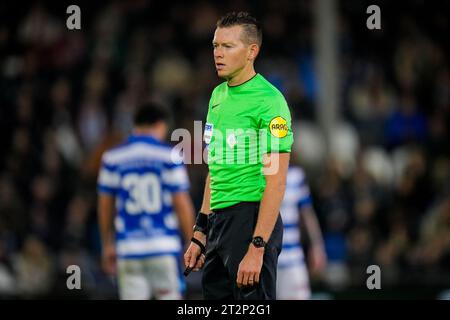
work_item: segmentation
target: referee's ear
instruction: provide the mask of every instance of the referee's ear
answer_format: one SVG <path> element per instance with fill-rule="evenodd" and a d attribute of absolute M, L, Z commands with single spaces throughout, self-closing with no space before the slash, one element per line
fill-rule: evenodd
<path fill-rule="evenodd" d="M 259 53 L 260 48 L 258 44 L 254 43 L 249 45 L 248 60 L 254 61 Z"/>

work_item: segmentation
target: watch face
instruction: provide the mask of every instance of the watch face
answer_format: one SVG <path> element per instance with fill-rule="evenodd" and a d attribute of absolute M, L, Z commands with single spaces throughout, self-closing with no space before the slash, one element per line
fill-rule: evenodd
<path fill-rule="evenodd" d="M 263 238 L 258 236 L 259 237 L 254 237 L 252 241 L 252 242 L 255 246 L 256 247 L 263 247 L 265 246 L 265 242 L 264 242 Z"/>

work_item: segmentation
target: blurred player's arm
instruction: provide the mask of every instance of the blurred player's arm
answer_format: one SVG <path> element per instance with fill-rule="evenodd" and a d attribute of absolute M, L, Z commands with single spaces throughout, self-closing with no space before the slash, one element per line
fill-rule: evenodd
<path fill-rule="evenodd" d="M 188 267 L 194 268 L 193 271 L 199 271 L 203 267 L 204 261 L 204 255 L 201 255 L 201 250 L 199 246 L 195 243 L 191 243 L 186 252 L 184 256 L 185 266 Z M 200 211 L 205 214 L 211 214 L 210 203 L 211 192 L 210 187 L 210 177 L 209 172 L 206 178 L 204 191 L 202 205 Z M 196 230 L 192 236 L 198 240 L 206 246 L 206 235 Z M 191 229 L 194 224 L 193 222 L 191 225 Z"/>
<path fill-rule="evenodd" d="M 194 223 L 194 215 L 195 217 L 194 208 L 191 199 L 188 192 L 178 192 L 173 195 L 173 205 L 180 225 L 180 229 L 185 243 L 189 243 L 192 236 L 192 227 Z"/>
<path fill-rule="evenodd" d="M 103 269 L 106 273 L 111 275 L 115 274 L 116 270 L 116 256 L 114 236 L 114 226 L 113 221 L 115 210 L 114 197 L 106 193 L 99 193 L 98 200 L 98 220 L 101 239 L 102 249 L 102 265 Z"/>
<path fill-rule="evenodd" d="M 302 230 L 306 231 L 309 243 L 309 247 L 308 256 L 310 273 L 316 276 L 320 275 L 324 270 L 326 266 L 327 262 L 327 258 L 324 246 L 323 238 L 318 220 L 314 210 L 311 205 L 301 206 L 301 226 Z"/>

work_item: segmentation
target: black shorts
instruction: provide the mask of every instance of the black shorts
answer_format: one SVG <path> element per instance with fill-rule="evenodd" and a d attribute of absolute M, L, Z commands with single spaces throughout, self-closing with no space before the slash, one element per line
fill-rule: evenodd
<path fill-rule="evenodd" d="M 281 251 L 283 231 L 281 215 L 279 215 L 265 250 L 259 284 L 244 288 L 238 288 L 236 284 L 238 268 L 249 247 L 257 221 L 260 202 L 244 202 L 222 209 L 216 210 L 208 216 L 208 225 L 209 229 L 207 241 L 207 251 L 202 280 L 203 294 L 205 299 L 212 300 L 226 299 L 245 300 L 276 300 L 276 277 L 278 257 Z"/>

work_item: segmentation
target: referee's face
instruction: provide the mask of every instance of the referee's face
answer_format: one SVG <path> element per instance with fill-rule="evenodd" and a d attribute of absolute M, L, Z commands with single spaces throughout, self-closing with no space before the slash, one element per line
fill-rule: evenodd
<path fill-rule="evenodd" d="M 217 28 L 215 32 L 213 41 L 214 55 L 214 59 L 217 73 L 219 77 L 229 80 L 239 74 L 248 64 L 254 62 L 249 57 L 249 45 L 243 42 L 242 37 L 242 26 L 233 26 L 231 27 Z"/>

